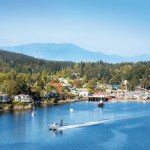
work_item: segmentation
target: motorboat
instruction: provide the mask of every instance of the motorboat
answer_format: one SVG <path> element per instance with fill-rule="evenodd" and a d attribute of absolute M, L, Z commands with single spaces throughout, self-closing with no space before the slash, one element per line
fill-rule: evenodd
<path fill-rule="evenodd" d="M 106 106 L 104 104 L 101 100 L 98 104 L 98 107 L 103 108 Z"/>
<path fill-rule="evenodd" d="M 32 116 L 33 118 L 35 116 L 35 112 L 33 110 L 31 114 Z"/>
<path fill-rule="evenodd" d="M 106 106 L 102 103 L 100 103 L 99 102 L 98 107 L 103 108 Z"/>
<path fill-rule="evenodd" d="M 33 106 L 31 114 L 33 118 L 35 115 L 35 110 L 34 112 L 35 108 L 35 105 L 33 101 Z"/>
<path fill-rule="evenodd" d="M 75 110 L 72 108 L 70 108 L 70 112 L 73 112 Z"/>

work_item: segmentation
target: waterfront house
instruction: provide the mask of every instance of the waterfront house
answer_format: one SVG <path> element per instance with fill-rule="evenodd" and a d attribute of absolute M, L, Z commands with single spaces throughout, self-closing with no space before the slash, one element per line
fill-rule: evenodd
<path fill-rule="evenodd" d="M 78 90 L 78 92 L 79 96 L 88 97 L 89 93 L 87 89 L 85 88 L 76 89 Z"/>
<path fill-rule="evenodd" d="M 69 89 L 72 94 L 74 95 L 78 95 L 78 92 L 75 88 L 71 88 Z"/>
<path fill-rule="evenodd" d="M 8 96 L 4 94 L 0 94 L 0 102 L 2 103 L 6 103 L 11 101 L 11 98 Z"/>
<path fill-rule="evenodd" d="M 33 100 L 31 96 L 23 94 L 19 94 L 19 95 L 14 96 L 14 101 L 17 102 L 32 102 Z"/>

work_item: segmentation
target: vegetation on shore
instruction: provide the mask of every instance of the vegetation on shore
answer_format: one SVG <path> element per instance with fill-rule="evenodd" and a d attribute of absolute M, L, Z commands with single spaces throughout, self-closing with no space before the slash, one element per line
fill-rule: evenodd
<path fill-rule="evenodd" d="M 30 110 L 28 109 L 32 110 L 33 108 L 35 109 L 39 107 L 52 106 L 57 104 L 58 105 L 67 104 L 65 103 L 70 103 L 75 102 L 80 100 L 75 99 L 71 99 L 69 100 L 64 100 L 66 101 L 62 100 L 58 101 L 57 103 L 51 100 L 45 100 L 36 102 L 35 101 L 33 105 L 33 103 L 17 102 L 11 101 L 13 102 L 5 103 L 1 103 L 0 106 L 0 111 L 4 111 L 19 110 Z"/>
<path fill-rule="evenodd" d="M 114 64 L 106 63 L 101 61 L 95 62 L 81 62 L 77 63 L 73 62 L 57 61 L 50 61 L 39 59 L 24 55 L 1 50 L 0 53 L 0 92 L 8 94 L 11 97 L 21 93 L 33 95 L 34 99 L 43 99 L 45 94 L 45 93 L 49 93 L 53 90 L 56 90 L 59 95 L 58 99 L 64 99 L 73 98 L 73 96 L 65 87 L 61 86 L 56 87 L 52 84 L 61 82 L 57 79 L 60 77 L 63 77 L 68 80 L 68 81 L 73 87 L 80 88 L 84 85 L 92 94 L 96 90 L 101 90 L 94 87 L 98 84 L 119 84 L 124 89 L 123 82 L 124 80 L 128 80 L 128 88 L 134 90 L 136 86 L 140 84 L 142 88 L 150 89 L 150 61 L 146 62 L 130 63 L 124 63 Z"/>

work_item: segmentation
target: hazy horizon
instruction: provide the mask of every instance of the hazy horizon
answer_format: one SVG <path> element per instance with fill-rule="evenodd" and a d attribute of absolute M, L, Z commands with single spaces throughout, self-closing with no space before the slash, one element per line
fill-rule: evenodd
<path fill-rule="evenodd" d="M 0 47 L 14 46 L 27 44 L 34 43 L 71 43 L 79 46 L 90 51 L 100 52 L 111 55 L 116 54 L 122 56 L 135 56 L 145 54 L 150 54 L 150 16 L 150 8 L 149 10 L 150 1 L 146 0 L 104 0 L 106 1 L 100 0 L 42 0 L 4 0 L 6 1 L 0 0 L 1 3 L 0 8 L 0 20 L 1 18 L 0 31 L 1 36 L 0 39 Z"/>
<path fill-rule="evenodd" d="M 108 55 L 111 55 L 109 56 L 114 55 L 124 57 L 133 57 L 145 55 L 149 55 L 150 57 L 150 54 L 146 53 L 140 54 L 142 55 L 138 54 L 133 55 L 129 56 L 126 56 L 113 53 L 115 54 L 108 54 L 104 52 L 100 51 L 93 51 L 88 49 L 84 49 L 86 48 L 80 46 L 73 43 L 46 43 L 48 42 L 44 43 L 45 42 L 41 43 L 27 43 L 15 45 L 6 46 L 2 47 L 0 46 L 1 49 L 4 50 L 14 52 L 17 52 L 10 49 L 8 50 L 7 49 L 3 49 L 4 47 L 8 48 L 6 47 L 17 47 L 29 45 L 40 44 L 59 44 L 57 45 L 62 44 L 71 44 L 85 50 L 91 52 L 95 52 L 98 53 L 96 52 L 101 53 Z"/>

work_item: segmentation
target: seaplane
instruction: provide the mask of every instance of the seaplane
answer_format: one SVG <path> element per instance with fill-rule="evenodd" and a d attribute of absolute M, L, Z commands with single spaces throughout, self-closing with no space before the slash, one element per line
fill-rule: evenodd
<path fill-rule="evenodd" d="M 60 123 L 50 123 L 49 126 L 49 130 L 55 131 L 61 129 L 61 127 L 67 125 L 67 123 L 63 123 L 63 120 L 61 120 Z"/>

